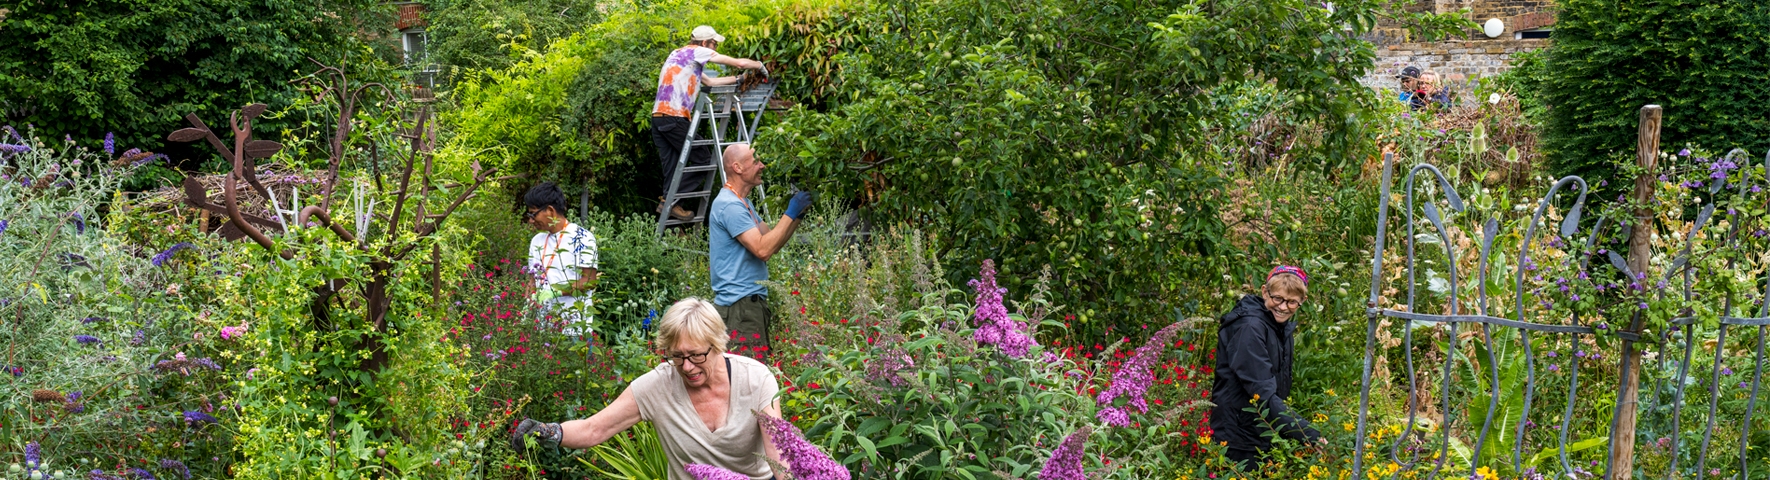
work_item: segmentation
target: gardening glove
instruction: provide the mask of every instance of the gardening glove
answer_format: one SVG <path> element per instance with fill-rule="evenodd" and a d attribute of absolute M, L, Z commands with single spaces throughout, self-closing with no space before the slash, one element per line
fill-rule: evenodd
<path fill-rule="evenodd" d="M 799 191 L 792 196 L 784 215 L 797 220 L 801 219 L 805 210 L 811 205 L 811 193 L 806 191 Z"/>
<path fill-rule="evenodd" d="M 557 448 L 563 437 L 563 429 L 559 423 L 543 423 L 525 417 L 518 425 L 512 436 L 511 443 L 513 450 L 520 452 L 527 451 L 524 437 L 533 436 L 539 445 Z"/>

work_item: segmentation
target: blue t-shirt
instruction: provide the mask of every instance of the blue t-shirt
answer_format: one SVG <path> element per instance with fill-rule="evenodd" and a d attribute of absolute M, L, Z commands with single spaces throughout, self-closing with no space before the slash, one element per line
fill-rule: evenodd
<path fill-rule="evenodd" d="M 714 304 L 721 306 L 728 306 L 745 297 L 755 294 L 767 295 L 767 288 L 759 282 L 769 280 L 767 263 L 754 255 L 737 240 L 737 236 L 759 226 L 760 220 L 749 203 L 739 198 L 731 190 L 722 188 L 712 204 L 709 222 L 709 256 L 711 287 L 715 293 Z"/>

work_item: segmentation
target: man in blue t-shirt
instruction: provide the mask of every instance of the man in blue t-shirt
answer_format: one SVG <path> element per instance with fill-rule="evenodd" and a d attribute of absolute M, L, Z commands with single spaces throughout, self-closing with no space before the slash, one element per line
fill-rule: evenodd
<path fill-rule="evenodd" d="M 723 153 L 726 181 L 712 204 L 708 222 L 711 288 L 715 292 L 714 305 L 733 338 L 731 344 L 735 352 L 765 361 L 769 350 L 772 313 L 766 302 L 767 289 L 761 282 L 768 280 L 767 260 L 788 242 L 810 204 L 810 193 L 801 191 L 792 195 L 785 213 L 772 228 L 762 221 L 747 196 L 761 181 L 761 172 L 766 166 L 755 159 L 754 151 L 749 145 L 740 143 L 729 146 Z"/>

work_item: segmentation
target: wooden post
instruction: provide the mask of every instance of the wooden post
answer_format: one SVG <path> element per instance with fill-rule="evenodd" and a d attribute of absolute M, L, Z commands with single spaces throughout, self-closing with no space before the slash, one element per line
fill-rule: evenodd
<path fill-rule="evenodd" d="M 1656 211 L 1646 207 L 1657 185 L 1657 162 L 1659 155 L 1659 139 L 1662 110 L 1659 105 L 1646 105 L 1640 109 L 1637 162 L 1644 171 L 1636 178 L 1632 199 L 1642 207 L 1635 210 L 1629 242 L 1628 267 L 1635 273 L 1647 272 L 1649 266 L 1651 233 Z M 1623 340 L 1623 360 L 1627 373 L 1622 386 L 1621 398 L 1616 410 L 1617 422 L 1610 439 L 1612 445 L 1610 463 L 1613 480 L 1629 480 L 1632 475 L 1637 416 L 1639 379 L 1641 364 L 1641 354 L 1632 341 Z M 1643 328 L 1644 312 L 1637 311 L 1633 316 L 1627 331 L 1639 334 Z M 1644 285 L 1649 280 L 1641 279 Z"/>

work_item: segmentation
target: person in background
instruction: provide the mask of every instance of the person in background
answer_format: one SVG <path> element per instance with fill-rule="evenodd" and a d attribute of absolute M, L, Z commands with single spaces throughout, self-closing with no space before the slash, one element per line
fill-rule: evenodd
<path fill-rule="evenodd" d="M 780 452 L 758 425 L 756 413 L 780 419 L 779 383 L 769 368 L 756 360 L 725 352 L 727 339 L 723 321 L 709 302 L 693 297 L 677 302 L 666 311 L 658 325 L 656 344 L 664 361 L 632 382 L 611 404 L 587 418 L 559 423 L 543 423 L 525 417 L 511 435 L 512 449 L 524 452 L 531 437 L 540 446 L 581 449 L 596 446 L 642 421 L 652 422 L 664 451 L 669 480 L 695 480 L 684 467 L 695 463 L 719 467 L 755 480 L 775 478 L 767 459 L 782 463 Z"/>
<path fill-rule="evenodd" d="M 523 221 L 539 232 L 530 240 L 527 266 L 535 279 L 535 299 L 548 312 L 558 315 L 565 323 L 562 333 L 587 342 L 592 330 L 591 302 L 599 277 L 597 244 L 593 232 L 567 220 L 565 215 L 566 203 L 564 195 L 555 183 L 541 183 L 531 188 L 524 196 L 525 211 Z"/>
<path fill-rule="evenodd" d="M 786 210 L 773 227 L 763 222 L 747 198 L 752 190 L 761 184 L 761 172 L 766 166 L 756 159 L 754 151 L 748 144 L 733 144 L 725 150 L 723 159 L 727 179 L 711 206 L 708 225 L 711 287 L 715 294 L 714 303 L 741 352 L 765 362 L 771 344 L 770 328 L 772 316 L 767 300 L 768 259 L 783 248 L 791 238 L 810 202 L 810 193 L 803 191 L 797 192 L 790 199 Z"/>
<path fill-rule="evenodd" d="M 1307 296 L 1307 274 L 1296 266 L 1278 266 L 1270 272 L 1260 295 L 1247 295 L 1241 298 L 1232 310 L 1220 317 L 1215 377 L 1211 398 L 1216 405 L 1211 412 L 1210 423 L 1214 439 L 1227 443 L 1226 457 L 1243 468 L 1252 468 L 1273 446 L 1266 434 L 1271 427 L 1281 437 L 1309 444 L 1323 443 L 1320 433 L 1287 406 L 1291 388 L 1294 351 L 1295 316 Z"/>
<path fill-rule="evenodd" d="M 690 43 L 671 52 L 661 68 L 651 117 L 652 137 L 658 152 L 663 175 L 661 190 L 667 190 L 674 174 L 686 140 L 695 133 L 690 131 L 690 120 L 693 114 L 700 85 L 713 86 L 740 84 L 744 76 L 709 77 L 705 75 L 706 63 L 714 63 L 742 69 L 763 69 L 764 65 L 759 61 L 722 55 L 716 51 L 718 45 L 725 40 L 712 26 L 702 25 L 693 29 Z M 678 186 L 678 193 L 694 192 L 702 186 L 710 172 L 685 173 Z M 710 165 L 712 148 L 695 148 L 690 150 L 687 167 Z M 680 220 L 692 219 L 693 214 L 679 205 L 663 205 L 660 200 L 659 211 L 668 207 L 672 216 Z"/>
<path fill-rule="evenodd" d="M 1418 87 L 1418 81 L 1421 75 L 1420 69 L 1413 66 L 1406 66 L 1396 77 L 1399 82 L 1399 89 L 1398 100 L 1403 103 L 1408 104 L 1412 107 L 1412 98 Z"/>
<path fill-rule="evenodd" d="M 1439 110 L 1449 108 L 1451 103 L 1448 89 L 1442 86 L 1440 75 L 1433 71 L 1427 71 L 1421 74 L 1416 92 L 1411 98 L 1410 105 L 1414 110 L 1418 110 L 1430 108 Z"/>

